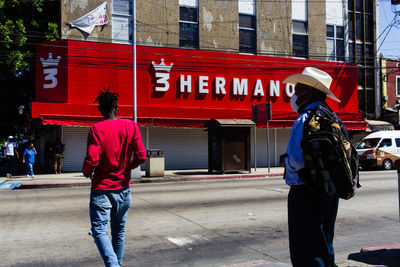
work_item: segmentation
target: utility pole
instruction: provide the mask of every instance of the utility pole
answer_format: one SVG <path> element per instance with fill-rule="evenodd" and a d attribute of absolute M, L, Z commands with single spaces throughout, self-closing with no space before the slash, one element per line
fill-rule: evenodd
<path fill-rule="evenodd" d="M 137 75 L 136 54 L 136 11 L 135 0 L 132 0 L 132 26 L 133 24 L 132 33 L 132 59 L 133 71 L 132 75 L 133 81 L 133 96 L 132 111 L 133 121 L 137 122 Z M 132 169 L 131 174 L 131 178 L 135 179 L 140 178 L 141 178 L 141 168 L 140 166 L 135 169 Z"/>
<path fill-rule="evenodd" d="M 136 11 L 135 0 L 132 0 L 132 26 L 133 24 L 132 33 L 132 44 L 133 48 L 132 52 L 133 70 L 133 106 L 133 121 L 137 122 L 137 76 L 136 55 Z"/>

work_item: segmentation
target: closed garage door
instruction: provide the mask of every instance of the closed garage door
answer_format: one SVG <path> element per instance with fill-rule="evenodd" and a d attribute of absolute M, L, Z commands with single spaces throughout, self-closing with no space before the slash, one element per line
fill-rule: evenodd
<path fill-rule="evenodd" d="M 63 126 L 63 143 L 65 144 L 66 148 L 65 152 L 63 153 L 64 157 L 63 171 L 68 172 L 81 172 L 82 165 L 86 152 L 86 144 L 88 132 L 90 128 L 88 127 L 81 127 Z"/>
<path fill-rule="evenodd" d="M 150 127 L 145 129 L 141 127 L 142 138 L 146 147 L 146 137 L 149 136 L 148 147 L 145 149 L 160 149 L 164 151 L 165 157 L 165 169 L 204 169 L 208 168 L 208 133 L 203 129 L 166 128 L 162 127 Z M 149 134 L 146 135 L 146 129 L 149 129 Z"/>

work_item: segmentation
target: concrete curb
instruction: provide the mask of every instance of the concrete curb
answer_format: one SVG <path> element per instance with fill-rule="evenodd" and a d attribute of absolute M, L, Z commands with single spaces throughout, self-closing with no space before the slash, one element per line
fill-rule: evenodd
<path fill-rule="evenodd" d="M 384 249 L 399 249 L 400 247 L 400 242 L 398 243 L 388 244 L 375 246 L 371 247 L 362 248 L 361 251 L 362 252 L 371 252 Z"/>
<path fill-rule="evenodd" d="M 209 180 L 213 180 L 234 179 L 255 178 L 261 178 L 276 177 L 283 176 L 283 173 L 275 173 L 271 174 L 235 174 L 229 175 L 207 176 L 194 176 L 172 177 L 170 176 L 151 178 L 146 178 L 148 177 L 137 179 L 139 181 L 133 180 L 133 183 L 142 183 L 163 182 L 184 181 L 190 181 Z"/>
<path fill-rule="evenodd" d="M 147 177 L 136 179 L 132 179 L 132 183 L 154 183 L 171 182 L 190 181 L 213 180 L 241 179 L 252 178 L 267 178 L 282 177 L 284 173 L 266 173 L 264 174 L 241 174 L 223 175 L 219 175 L 211 176 L 213 175 L 205 176 L 184 176 L 180 177 L 172 176 L 157 177 L 151 178 Z M 49 183 L 21 184 L 17 189 L 34 189 L 51 188 L 74 187 L 89 186 L 91 185 L 90 181 L 84 182 L 70 182 L 62 183 L 64 182 L 54 183 Z"/>

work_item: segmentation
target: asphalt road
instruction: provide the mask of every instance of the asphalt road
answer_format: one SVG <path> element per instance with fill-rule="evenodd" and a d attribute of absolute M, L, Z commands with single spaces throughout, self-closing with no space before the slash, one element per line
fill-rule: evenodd
<path fill-rule="evenodd" d="M 132 190 L 133 202 L 128 219 L 124 266 L 290 266 L 287 237 L 287 222 L 286 201 L 288 188 L 280 177 L 266 179 L 250 179 L 148 184 L 135 184 Z M 0 266 L 102 266 L 102 262 L 92 239 L 88 234 L 90 227 L 88 215 L 89 187 L 74 188 L 17 190 L 0 191 Z M 361 182 L 363 186 L 351 200 L 341 200 L 339 208 L 334 245 L 338 266 L 400 266 L 399 250 L 379 250 L 367 253 L 360 253 L 361 248 L 378 246 L 400 242 L 400 231 L 397 184 L 397 173 L 393 171 L 372 171 L 361 173 Z"/>

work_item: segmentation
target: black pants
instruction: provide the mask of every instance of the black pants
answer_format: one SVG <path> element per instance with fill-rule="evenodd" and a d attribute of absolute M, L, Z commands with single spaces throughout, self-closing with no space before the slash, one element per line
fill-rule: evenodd
<path fill-rule="evenodd" d="M 294 267 L 310 267 L 315 266 L 322 267 L 331 267 L 335 266 L 333 243 L 335 222 L 338 208 L 338 198 L 323 198 L 316 195 L 305 185 L 291 186 L 288 198 L 288 217 L 290 253 L 291 261 Z"/>
<path fill-rule="evenodd" d="M 15 156 L 7 156 L 6 161 L 6 173 L 9 174 L 13 174 L 15 161 Z"/>

